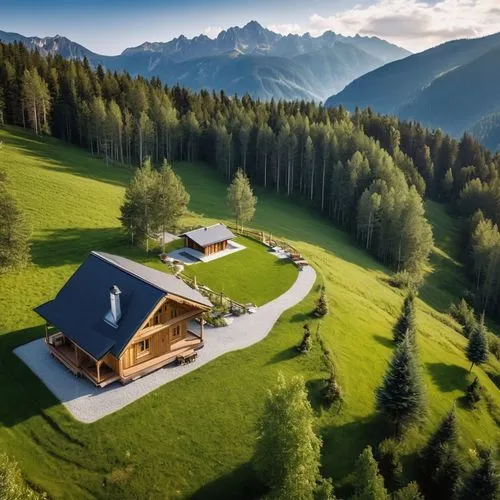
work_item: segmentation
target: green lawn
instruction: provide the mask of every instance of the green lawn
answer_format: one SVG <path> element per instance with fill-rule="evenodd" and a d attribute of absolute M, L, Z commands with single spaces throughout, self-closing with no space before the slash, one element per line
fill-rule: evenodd
<path fill-rule="evenodd" d="M 341 414 L 321 407 L 318 402 L 319 383 L 323 375 L 317 345 L 308 356 L 298 356 L 294 347 L 301 339 L 302 327 L 318 294 L 317 286 L 305 301 L 284 314 L 266 340 L 243 351 L 230 353 L 159 389 L 126 408 L 91 425 L 76 423 L 41 383 L 12 353 L 12 348 L 42 335 L 41 321 L 30 309 L 53 295 L 92 248 L 115 252 L 158 266 L 157 260 L 131 247 L 121 235 L 116 218 L 130 170 L 108 166 L 80 150 L 63 145 L 55 140 L 38 140 L 15 129 L 0 130 L 0 140 L 6 144 L 0 152 L 0 164 L 7 169 L 13 191 L 28 214 L 33 230 L 33 264 L 23 271 L 0 277 L 0 446 L 18 460 L 29 481 L 58 498 L 252 498 L 259 492 L 249 462 L 255 442 L 255 428 L 267 390 L 281 370 L 286 376 L 301 374 L 306 380 L 324 444 L 323 455 L 324 474 L 331 475 L 341 494 L 349 494 L 347 476 L 357 455 L 367 443 L 375 445 L 387 430 L 374 411 L 374 390 L 379 384 L 392 351 L 391 328 L 402 304 L 402 293 L 389 287 L 387 270 L 352 242 L 347 235 L 313 213 L 284 198 L 258 191 L 259 202 L 253 226 L 291 240 L 317 268 L 319 280 L 326 285 L 331 313 L 320 325 L 324 336 L 334 355 L 346 401 Z M 461 404 L 466 385 L 472 380 L 463 351 L 465 343 L 445 311 L 454 296 L 455 284 L 464 282 L 457 264 L 442 266 L 443 259 L 432 257 L 433 274 L 418 303 L 419 347 L 429 401 L 428 419 L 422 429 L 408 435 L 406 456 L 408 477 L 412 477 L 412 459 L 443 415 L 456 400 L 463 450 L 470 448 L 477 438 L 492 444 L 498 440 L 500 391 L 479 367 L 474 370 L 492 400 L 489 406 L 482 402 L 473 413 Z M 202 165 L 180 164 L 175 166 L 190 193 L 192 215 L 185 223 L 226 221 L 225 186 L 215 172 Z M 436 254 L 453 258 L 445 243 L 455 238 L 455 228 L 439 206 L 429 216 L 439 218 Z M 490 359 L 488 370 L 499 373 L 500 363 Z M 288 281 L 286 268 L 273 263 Z M 234 286 L 222 278 L 222 286 Z"/>
<path fill-rule="evenodd" d="M 200 263 L 185 267 L 185 274 L 196 277 L 198 283 L 203 283 L 215 291 L 220 292 L 239 302 L 244 304 L 252 302 L 258 305 L 262 305 L 271 300 L 290 288 L 297 276 L 298 270 L 291 262 L 278 259 L 268 252 L 263 244 L 245 237 L 238 237 L 235 241 L 245 246 L 245 249 L 214 261 L 204 263 Z"/>

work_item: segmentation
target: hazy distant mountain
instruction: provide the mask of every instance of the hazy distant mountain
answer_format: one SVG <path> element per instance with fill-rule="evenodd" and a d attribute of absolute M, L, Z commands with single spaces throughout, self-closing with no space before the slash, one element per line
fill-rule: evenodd
<path fill-rule="evenodd" d="M 319 37 L 313 37 L 309 34 L 282 36 L 263 27 L 254 20 L 242 27 L 233 27 L 223 31 L 214 39 L 201 35 L 191 39 L 181 36 L 167 42 L 146 42 L 136 47 L 126 49 L 118 56 L 106 56 L 93 53 L 80 45 L 60 36 L 43 38 L 22 36 L 17 34 L 0 32 L 0 40 L 8 42 L 19 41 L 31 49 L 37 49 L 43 54 L 59 54 L 67 58 L 87 58 L 92 65 L 101 64 L 110 70 L 125 70 L 133 75 L 140 74 L 147 77 L 158 76 L 167 84 L 180 83 L 194 89 L 206 88 L 223 89 L 228 93 L 249 94 L 258 98 L 308 99 L 321 100 L 341 89 L 355 78 L 388 62 L 408 56 L 410 52 L 375 37 L 345 37 L 329 31 Z"/>
<path fill-rule="evenodd" d="M 470 133 L 479 140 L 487 147 L 494 152 L 500 152 L 500 111 L 498 112 L 490 113 L 482 118 L 471 127 L 468 131 Z"/>
<path fill-rule="evenodd" d="M 457 135 L 475 127 L 479 130 L 481 126 L 479 122 L 487 115 L 500 110 L 500 33 L 483 38 L 467 40 L 456 40 L 386 65 L 362 76 L 350 84 L 342 91 L 328 100 L 327 105 L 342 105 L 352 110 L 357 106 L 361 108 L 368 106 L 381 113 L 391 113 L 407 119 L 414 119 L 432 127 L 439 127 L 448 132 Z"/>

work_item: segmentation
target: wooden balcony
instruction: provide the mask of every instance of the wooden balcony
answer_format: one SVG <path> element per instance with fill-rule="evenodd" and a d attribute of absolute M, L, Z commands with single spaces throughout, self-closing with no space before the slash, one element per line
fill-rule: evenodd
<path fill-rule="evenodd" d="M 99 387 L 104 387 L 109 384 L 120 379 L 120 376 L 109 367 L 101 361 L 97 361 L 78 347 L 60 332 L 47 337 L 46 342 L 49 348 L 51 354 L 69 369 L 73 373 L 77 376 L 84 376 L 89 379 L 92 383 Z"/>

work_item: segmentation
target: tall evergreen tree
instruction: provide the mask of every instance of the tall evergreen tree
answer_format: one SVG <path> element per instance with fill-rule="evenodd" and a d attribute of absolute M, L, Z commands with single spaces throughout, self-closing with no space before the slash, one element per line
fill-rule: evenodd
<path fill-rule="evenodd" d="M 393 336 L 395 343 L 400 344 L 407 334 L 412 344 L 415 344 L 416 340 L 416 322 L 415 299 L 415 295 L 413 291 L 410 291 L 405 298 L 400 315 L 397 322 L 394 327 Z"/>
<path fill-rule="evenodd" d="M 286 499 L 312 499 L 319 480 L 320 456 L 321 441 L 314 431 L 314 415 L 307 397 L 304 381 L 299 376 L 287 381 L 280 373 L 276 388 L 268 394 L 260 424 L 260 433 L 254 457 L 254 466 L 262 481 L 270 488 L 273 498 Z"/>
<path fill-rule="evenodd" d="M 371 447 L 367 446 L 357 460 L 354 472 L 354 485 L 355 491 L 352 500 L 388 500 L 390 496 L 384 486 L 384 481 L 378 470 L 378 466 L 376 460 L 374 459 Z"/>
<path fill-rule="evenodd" d="M 461 500 L 498 500 L 500 497 L 500 477 L 492 451 L 490 450 L 480 457 L 480 466 L 473 471 L 467 480 L 461 495 Z"/>
<path fill-rule="evenodd" d="M 395 427 L 396 434 L 400 434 L 403 428 L 420 420 L 426 409 L 426 403 L 425 392 L 415 352 L 407 334 L 405 339 L 399 344 L 394 353 L 383 381 L 376 393 L 376 407 Z"/>
<path fill-rule="evenodd" d="M 484 363 L 487 361 L 488 353 L 488 347 L 486 333 L 484 323 L 484 316 L 481 321 L 477 323 L 475 328 L 470 335 L 466 351 L 467 359 L 471 362 L 471 366 L 469 372 L 471 371 L 474 365 L 479 365 Z"/>
<path fill-rule="evenodd" d="M 457 451 L 458 433 L 455 409 L 453 408 L 446 416 L 443 420 L 435 433 L 431 438 L 421 454 L 421 484 L 427 497 L 439 499 L 444 498 L 456 498 L 460 487 L 461 469 Z"/>
<path fill-rule="evenodd" d="M 236 225 L 242 225 L 248 222 L 252 219 L 255 212 L 255 208 L 257 201 L 257 197 L 254 195 L 248 178 L 242 170 L 238 170 L 232 182 L 227 191 L 227 200 L 236 221 Z"/>

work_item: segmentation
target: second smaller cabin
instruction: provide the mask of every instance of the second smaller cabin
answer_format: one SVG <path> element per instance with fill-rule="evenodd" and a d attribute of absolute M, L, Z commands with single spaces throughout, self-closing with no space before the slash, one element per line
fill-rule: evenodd
<path fill-rule="evenodd" d="M 185 246 L 194 250 L 198 251 L 206 256 L 228 249 L 228 241 L 234 239 L 235 235 L 222 223 L 218 223 L 211 226 L 204 227 L 181 234 L 185 240 Z"/>

